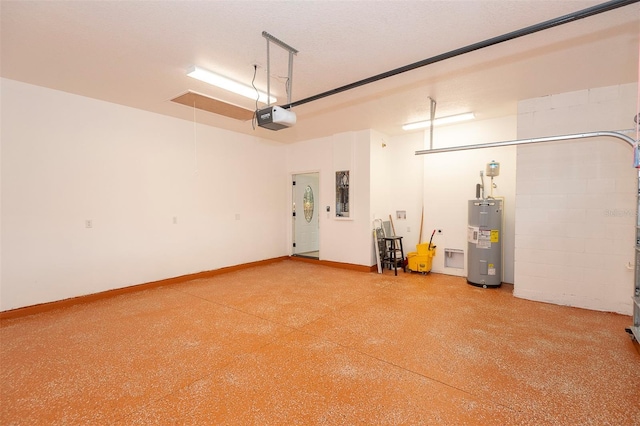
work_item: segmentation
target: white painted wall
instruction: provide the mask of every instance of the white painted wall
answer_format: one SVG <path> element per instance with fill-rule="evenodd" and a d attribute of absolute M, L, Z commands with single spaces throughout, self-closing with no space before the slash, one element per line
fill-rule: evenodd
<path fill-rule="evenodd" d="M 634 260 L 636 196 L 637 186 L 636 171 L 633 167 L 633 151 L 629 145 L 616 139 L 598 138 L 518 147 L 517 166 L 515 296 L 523 298 L 592 309 L 630 314 L 632 310 L 633 272 L 629 266 Z M 632 129 L 637 102 L 637 83 L 565 93 L 519 102 L 518 137 L 525 138 L 603 130 Z"/>
<path fill-rule="evenodd" d="M 1 181 L 2 186 L 1 233 L 2 256 L 0 309 L 5 310 L 78 296 L 171 277 L 286 255 L 286 176 L 283 146 L 252 137 L 130 108 L 8 80 L 2 78 Z M 92 220 L 92 229 L 85 228 L 85 220 Z"/>
<path fill-rule="evenodd" d="M 415 151 L 429 148 L 429 131 L 391 138 L 389 145 L 402 156 L 387 164 L 387 172 L 403 177 L 403 187 L 399 197 L 393 194 L 393 200 L 397 200 L 397 205 L 408 206 L 407 226 L 412 232 L 406 232 L 405 226 L 395 227 L 400 235 L 404 235 L 406 251 L 414 251 L 419 232 L 413 233 L 419 229 L 422 204 L 424 199 L 424 212 L 422 242 L 428 242 L 434 229 L 442 229 L 443 234 L 434 236 L 433 243 L 437 248 L 436 256 L 433 260 L 432 271 L 451 275 L 466 276 L 467 228 L 467 201 L 475 197 L 475 185 L 480 182 L 479 172 L 492 160 L 500 161 L 500 176 L 494 180 L 498 187 L 494 192 L 494 196 L 505 197 L 505 224 L 503 233 L 504 263 L 503 282 L 513 283 L 513 253 L 515 206 L 515 148 L 508 147 L 415 156 Z M 468 145 L 515 139 L 516 131 L 516 116 L 490 120 L 477 120 L 462 124 L 434 128 L 434 148 Z M 461 249 L 465 254 L 464 269 L 445 267 L 444 248 Z M 488 189 L 490 180 L 484 178 Z"/>
<path fill-rule="evenodd" d="M 370 227 L 370 200 L 369 187 L 370 151 L 371 130 L 356 132 L 349 132 L 312 140 L 304 141 L 286 146 L 286 166 L 288 175 L 310 172 L 319 172 L 320 180 L 320 193 L 317 201 L 320 205 L 320 259 L 330 261 L 360 265 L 371 266 L 370 252 L 371 248 Z M 351 208 L 351 217 L 347 219 L 335 218 L 335 171 L 350 170 Z M 291 241 L 291 218 L 288 222 L 288 241 Z M 291 204 L 290 194 L 285 206 L 289 211 Z M 330 206 L 330 212 L 326 213 L 326 206 Z M 287 193 L 292 193 L 288 188 Z"/>
<path fill-rule="evenodd" d="M 423 140 L 421 132 L 407 134 L 402 136 L 390 137 L 376 131 L 371 138 L 371 221 L 378 218 L 388 222 L 391 214 L 396 234 L 402 236 L 405 255 L 409 252 L 414 251 L 419 239 L 419 234 L 423 195 L 423 159 L 415 155 L 415 151 L 422 149 Z M 395 213 L 400 210 L 406 212 L 406 219 L 398 219 Z"/>
<path fill-rule="evenodd" d="M 314 172 L 319 172 L 319 193 L 315 195 L 315 203 L 319 205 L 318 219 L 319 223 L 319 247 L 321 259 L 323 254 L 323 249 L 326 245 L 326 235 L 323 231 L 325 224 L 330 220 L 334 210 L 332 198 L 333 190 L 331 173 L 332 163 L 332 150 L 326 148 L 331 142 L 331 137 L 305 141 L 289 145 L 285 148 L 286 166 L 288 176 L 286 193 L 291 194 L 291 176 L 295 174 Z M 293 238 L 293 225 L 291 215 L 291 211 L 293 200 L 291 195 L 286 200 L 286 208 L 288 213 L 287 230 L 287 236 L 288 255 L 294 254 L 291 242 Z M 326 213 L 326 206 L 331 206 L 331 213 Z"/>
<path fill-rule="evenodd" d="M 295 173 L 320 172 L 320 259 L 369 266 L 375 263 L 371 233 L 373 218 L 394 215 L 397 234 L 404 236 L 406 253 L 417 244 L 421 210 L 424 203 L 424 241 L 435 228 L 445 231 L 433 239 L 438 249 L 432 271 L 465 276 L 467 271 L 444 268 L 444 248 L 466 249 L 467 200 L 473 198 L 479 173 L 491 159 L 502 163 L 495 196 L 505 196 L 504 282 L 515 282 L 515 294 L 520 297 L 630 314 L 633 272 L 626 267 L 633 259 L 636 178 L 631 163 L 631 150 L 621 142 L 597 140 L 580 144 L 562 143 L 517 148 L 512 147 L 420 156 L 413 153 L 428 144 L 428 133 L 415 133 L 391 138 L 373 130 L 351 132 L 285 146 L 252 137 L 9 80 L 1 79 L 1 217 L 0 309 L 5 310 L 284 255 L 291 253 L 290 176 Z M 435 129 L 435 148 L 555 134 L 631 127 L 636 103 L 637 85 L 624 85 L 521 101 L 517 117 L 477 121 Z M 351 169 L 352 218 L 335 219 L 335 170 Z M 396 210 L 406 210 L 408 219 L 399 222 L 395 217 Z M 85 228 L 85 220 L 92 220 L 93 228 Z"/>

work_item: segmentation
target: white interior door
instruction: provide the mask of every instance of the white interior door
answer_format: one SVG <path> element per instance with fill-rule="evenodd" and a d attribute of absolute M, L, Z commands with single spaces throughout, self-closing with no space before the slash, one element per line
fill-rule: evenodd
<path fill-rule="evenodd" d="M 293 176 L 293 210 L 295 214 L 293 216 L 293 231 L 294 241 L 293 254 L 298 255 L 319 258 L 319 173 L 307 173 Z"/>

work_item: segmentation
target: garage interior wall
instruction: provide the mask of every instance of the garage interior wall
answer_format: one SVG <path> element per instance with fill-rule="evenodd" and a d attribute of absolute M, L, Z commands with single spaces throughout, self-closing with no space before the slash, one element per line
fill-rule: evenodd
<path fill-rule="evenodd" d="M 2 107 L 2 199 L 1 222 L 2 265 L 0 309 L 6 310 L 255 261 L 287 255 L 286 231 L 285 152 L 283 145 L 191 122 L 10 80 L 1 79 Z"/>
<path fill-rule="evenodd" d="M 286 163 L 289 186 L 293 174 L 312 172 L 318 172 L 320 180 L 320 196 L 315 201 L 319 208 L 319 242 L 320 260 L 367 266 L 371 266 L 370 212 L 370 150 L 371 130 L 355 132 L 347 132 L 317 139 L 286 145 Z M 350 170 L 350 218 L 335 218 L 335 197 L 336 171 Z M 287 228 L 290 242 L 292 226 L 290 207 L 292 205 L 290 185 L 286 192 L 288 196 L 287 206 L 289 211 Z M 287 253 L 291 254 L 291 246 Z M 331 211 L 326 211 L 327 205 Z"/>
<path fill-rule="evenodd" d="M 515 295 L 524 298 L 592 309 L 631 314 L 632 308 L 637 182 L 637 171 L 633 167 L 633 150 L 628 144 L 613 138 L 596 138 L 517 147 L 516 237 L 515 256 Z M 518 138 L 529 138 L 604 130 L 633 129 L 638 99 L 638 84 L 626 84 L 567 93 L 520 101 L 518 107 Z"/>
<path fill-rule="evenodd" d="M 432 271 L 464 276 L 467 272 L 444 267 L 444 247 L 466 250 L 467 200 L 474 198 L 480 172 L 491 159 L 502 163 L 495 196 L 505 196 L 505 282 L 514 282 L 516 296 L 629 314 L 631 305 L 633 248 L 636 182 L 627 147 L 618 142 L 600 141 L 567 153 L 563 144 L 531 147 L 512 147 L 415 157 L 414 152 L 426 146 L 428 132 L 391 137 L 369 129 L 286 145 L 2 78 L 2 175 L 0 309 L 5 310 L 291 254 L 291 174 L 314 171 L 320 173 L 320 259 L 366 266 L 374 264 L 371 220 L 393 214 L 397 234 L 404 236 L 406 253 L 417 244 L 421 213 L 424 202 L 424 241 L 436 227 L 444 232 L 433 239 L 438 248 Z M 582 131 L 631 127 L 638 85 L 623 85 L 520 102 L 519 116 L 436 128 L 434 148 Z M 335 220 L 335 172 L 346 168 L 352 172 L 352 218 Z M 550 185 L 559 179 L 578 186 L 579 192 L 539 194 L 540 180 Z M 562 240 L 581 240 L 582 251 L 548 245 L 562 231 L 575 233 Z M 563 218 L 547 228 L 539 220 Z M 406 211 L 407 219 L 396 220 L 395 211 Z M 540 228 L 553 235 L 530 235 Z M 583 264 L 557 263 L 559 259 L 579 261 Z M 573 225 L 576 212 L 583 221 Z M 554 207 L 544 211 L 540 206 L 545 203 Z"/>
<path fill-rule="evenodd" d="M 503 282 L 513 283 L 513 255 L 515 211 L 515 170 L 516 166 L 515 147 L 501 147 L 488 149 L 463 151 L 419 156 L 424 160 L 424 192 L 425 230 L 430 235 L 435 228 L 443 231 L 441 235 L 436 234 L 433 240 L 438 252 L 433 260 L 433 271 L 453 275 L 466 276 L 468 209 L 468 200 L 475 199 L 476 184 L 481 183 L 480 172 L 485 170 L 486 164 L 494 160 L 500 163 L 500 175 L 493 180 L 496 186 L 493 192 L 494 197 L 503 197 L 504 206 L 502 238 L 503 250 Z M 468 145 L 515 139 L 517 125 L 515 116 L 507 116 L 501 118 L 484 120 L 480 119 L 454 126 L 448 126 L 434 129 L 434 148 Z M 448 248 L 464 251 L 464 267 L 460 269 L 446 266 L 444 250 Z M 490 195 L 490 179 L 485 176 L 485 196 Z M 423 150 L 429 147 L 427 131 Z"/>
<path fill-rule="evenodd" d="M 415 154 L 416 150 L 422 149 L 422 132 L 415 132 L 400 136 L 390 137 L 376 131 L 371 140 L 371 186 L 372 190 L 371 223 L 375 219 L 389 221 L 391 215 L 396 235 L 403 236 L 403 246 L 405 253 L 415 251 L 419 238 L 420 221 L 423 195 L 423 159 Z M 406 215 L 401 218 L 397 217 L 397 211 L 403 211 Z"/>

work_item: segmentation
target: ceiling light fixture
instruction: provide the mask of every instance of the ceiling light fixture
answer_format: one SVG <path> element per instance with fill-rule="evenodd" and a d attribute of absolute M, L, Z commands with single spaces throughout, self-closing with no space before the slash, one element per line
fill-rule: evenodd
<path fill-rule="evenodd" d="M 475 113 L 465 113 L 451 116 L 443 117 L 435 119 L 433 123 L 435 126 L 439 125 L 450 124 L 475 119 Z M 402 126 L 402 130 L 413 130 L 430 127 L 431 125 L 431 120 L 422 121 L 413 123 L 409 123 Z"/>
<path fill-rule="evenodd" d="M 271 104 L 277 102 L 276 98 L 261 91 L 256 92 L 254 88 L 218 74 L 196 66 L 191 66 L 186 74 L 191 77 L 226 90 L 246 97 L 250 99 L 255 100 L 258 93 L 258 101 L 267 104 Z"/>

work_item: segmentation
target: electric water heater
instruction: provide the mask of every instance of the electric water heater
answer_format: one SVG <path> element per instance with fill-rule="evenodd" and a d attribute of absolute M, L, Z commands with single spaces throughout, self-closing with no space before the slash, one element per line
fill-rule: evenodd
<path fill-rule="evenodd" d="M 499 287 L 502 282 L 502 219 L 503 209 L 502 200 L 489 198 L 483 199 L 468 200 L 468 231 L 467 280 L 469 284 L 485 287 Z"/>

